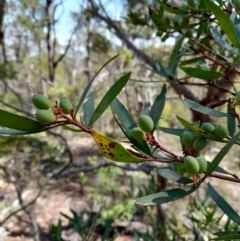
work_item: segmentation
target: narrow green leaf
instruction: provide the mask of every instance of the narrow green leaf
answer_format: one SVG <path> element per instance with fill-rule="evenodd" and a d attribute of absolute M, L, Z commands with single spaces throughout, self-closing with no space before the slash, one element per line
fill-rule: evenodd
<path fill-rule="evenodd" d="M 154 124 L 154 127 L 152 131 L 151 132 L 151 133 L 155 132 L 153 131 L 158 128 L 158 124 L 163 110 L 164 109 L 165 101 L 166 101 L 167 87 L 165 83 L 162 88 L 161 93 L 157 95 L 150 111 L 149 115 L 152 119 Z"/>
<path fill-rule="evenodd" d="M 213 238 L 210 240 L 229 240 L 227 241 L 231 240 L 235 240 L 240 239 L 240 234 L 237 232 L 234 233 L 236 234 L 227 234 L 227 233 L 226 231 L 226 235 L 220 236 L 222 237 Z"/>
<path fill-rule="evenodd" d="M 159 61 L 155 61 L 156 68 L 157 70 L 157 74 L 164 77 L 168 77 L 169 75 L 167 71 L 162 65 Z"/>
<path fill-rule="evenodd" d="M 233 221 L 239 225 L 240 225 L 240 216 L 235 211 L 225 200 L 222 196 L 220 196 L 218 192 L 212 187 L 210 183 L 208 183 L 208 185 L 207 190 L 209 194 L 215 202 L 220 209 Z"/>
<path fill-rule="evenodd" d="M 137 127 L 137 125 L 134 120 L 133 118 L 128 111 L 124 105 L 116 98 L 115 98 L 110 105 L 110 106 L 112 110 L 117 116 L 121 124 L 123 125 L 124 129 L 131 129 L 135 127 Z"/>
<path fill-rule="evenodd" d="M 159 1 L 161 7 L 166 11 L 173 14 L 188 14 L 188 11 L 183 9 L 181 9 L 177 7 L 171 6 L 171 5 L 166 3 L 162 1 Z"/>
<path fill-rule="evenodd" d="M 161 192 L 138 198 L 135 200 L 135 204 L 140 205 L 145 205 L 143 206 L 152 205 L 157 205 L 169 202 L 174 201 L 178 199 L 182 198 L 188 195 L 197 190 L 198 187 L 194 185 L 192 185 L 185 189 L 179 188 L 177 188 Z"/>
<path fill-rule="evenodd" d="M 234 115 L 233 114 L 233 110 L 231 109 L 229 104 L 228 103 L 227 111 L 228 115 L 227 119 L 227 123 L 228 131 L 231 137 L 233 137 L 236 131 L 236 119 Z"/>
<path fill-rule="evenodd" d="M 222 73 L 221 73 L 209 70 L 199 69 L 201 68 L 196 68 L 180 66 L 178 67 L 183 70 L 186 74 L 192 77 L 197 78 L 204 80 L 213 80 L 217 79 L 224 76 L 223 75 Z"/>
<path fill-rule="evenodd" d="M 101 240 L 103 241 L 107 240 L 110 234 L 112 227 L 113 220 L 108 220 L 105 225 L 104 233 L 103 234 Z"/>
<path fill-rule="evenodd" d="M 144 153 L 148 155 L 151 155 L 152 153 L 149 147 L 146 142 L 140 142 L 135 139 L 131 136 L 131 129 L 135 127 L 137 127 L 137 125 L 134 120 L 125 107 L 116 97 L 111 104 L 112 111 L 115 119 L 115 120 L 121 129 L 124 134 L 129 140 L 133 145 L 133 147 L 139 151 L 140 153 Z M 117 115 L 117 119 L 116 117 Z"/>
<path fill-rule="evenodd" d="M 227 36 L 230 41 L 235 47 L 240 48 L 240 45 L 238 37 L 234 27 L 232 23 L 229 19 L 229 16 L 219 7 L 212 1 L 208 0 L 205 0 L 206 5 L 209 10 L 213 13 L 218 22 L 220 26 Z"/>
<path fill-rule="evenodd" d="M 88 96 L 86 101 L 83 105 L 82 108 L 83 106 L 83 121 L 85 126 L 88 126 L 91 118 L 94 112 L 94 105 L 95 97 L 95 93 L 93 90 Z"/>
<path fill-rule="evenodd" d="M 73 229 L 81 236 L 79 237 L 83 237 L 82 221 L 81 217 L 73 210 L 71 208 L 71 211 L 74 217 L 73 218 Z"/>
<path fill-rule="evenodd" d="M 0 110 L 0 125 L 8 128 L 13 129 L 25 131 L 35 131 L 39 129 L 43 128 L 43 125 L 36 121 L 16 114 L 14 114 L 4 110 Z"/>
<path fill-rule="evenodd" d="M 185 36 L 183 35 L 176 44 L 173 49 L 169 63 L 169 69 L 170 73 L 172 73 L 175 66 L 175 63 L 180 50 L 182 46 L 182 44 L 185 38 Z"/>
<path fill-rule="evenodd" d="M 185 105 L 192 109 L 196 111 L 210 116 L 219 117 L 228 117 L 228 114 L 203 106 L 193 101 L 188 99 L 183 96 L 182 95 L 182 99 Z"/>
<path fill-rule="evenodd" d="M 213 140 L 219 142 L 225 143 L 228 141 L 223 140 L 216 136 L 206 132 L 197 126 L 193 125 L 195 124 L 190 123 L 182 118 L 178 116 L 177 117 L 177 118 L 182 125 L 188 130 L 194 133 L 207 139 Z"/>
<path fill-rule="evenodd" d="M 181 66 L 190 64 L 198 62 L 199 60 L 203 60 L 203 57 L 197 57 L 193 58 L 186 60 L 181 61 Z"/>
<path fill-rule="evenodd" d="M 226 37 L 226 35 L 222 36 L 221 35 L 218 31 L 217 28 L 211 26 L 210 29 L 210 31 L 215 41 L 223 48 L 229 51 L 230 53 L 239 55 L 239 51 L 235 48 L 234 48 L 229 44 L 226 42 L 224 36 Z"/>
<path fill-rule="evenodd" d="M 151 106 L 149 102 L 147 103 L 146 103 L 140 113 L 140 117 L 142 115 L 149 115 L 150 109 Z"/>
<path fill-rule="evenodd" d="M 176 182 L 180 184 L 189 184 L 194 182 L 192 180 L 181 176 L 175 172 L 171 170 L 168 168 L 162 168 L 157 170 L 158 174 L 165 178 L 166 179 L 171 181 Z"/>
<path fill-rule="evenodd" d="M 89 120 L 89 125 L 93 125 L 95 122 L 103 113 L 115 98 L 121 91 L 124 87 L 128 81 L 130 77 L 131 73 L 128 73 L 119 78 L 107 92 L 100 102 L 99 104 L 96 108 L 92 116 L 90 122 Z"/>
<path fill-rule="evenodd" d="M 187 130 L 185 129 L 176 129 L 163 127 L 159 126 L 158 129 L 159 130 L 165 133 L 174 135 L 178 136 L 182 136 L 183 132 Z"/>
<path fill-rule="evenodd" d="M 120 54 L 118 54 L 116 55 L 106 62 L 97 72 L 88 84 L 86 88 L 85 88 L 83 93 L 81 97 L 75 110 L 75 117 L 80 108 L 82 104 L 83 103 L 86 96 L 93 82 L 97 76 L 105 66 L 109 64 L 113 59 L 117 58 Z"/>
<path fill-rule="evenodd" d="M 240 131 L 227 143 L 215 157 L 212 162 L 207 169 L 205 176 L 209 176 L 216 168 L 222 160 L 224 157 L 228 152 L 237 140 L 240 135 Z"/>

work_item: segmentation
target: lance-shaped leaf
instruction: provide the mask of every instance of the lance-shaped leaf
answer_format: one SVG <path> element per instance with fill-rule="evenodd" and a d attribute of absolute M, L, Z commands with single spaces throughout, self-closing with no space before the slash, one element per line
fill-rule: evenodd
<path fill-rule="evenodd" d="M 162 1 L 159 2 L 161 7 L 162 8 L 166 11 L 173 14 L 188 14 L 188 11 L 184 9 L 179 8 L 166 3 Z"/>
<path fill-rule="evenodd" d="M 233 221 L 239 225 L 240 225 L 240 217 L 237 213 L 226 201 L 222 196 L 220 196 L 218 192 L 212 187 L 210 183 L 208 183 L 208 187 L 207 190 L 209 194 L 215 202 L 220 209 Z"/>
<path fill-rule="evenodd" d="M 14 114 L 4 110 L 0 110 L 0 125 L 7 128 L 25 131 L 35 131 L 39 129 L 43 128 L 43 125 L 36 121 L 16 114 Z"/>
<path fill-rule="evenodd" d="M 107 92 L 100 102 L 98 106 L 96 108 L 92 116 L 90 122 L 89 120 L 89 125 L 92 125 L 103 113 L 115 98 L 121 91 L 124 87 L 128 81 L 131 73 L 128 73 L 118 79 L 114 84 Z"/>
<path fill-rule="evenodd" d="M 181 69 L 187 74 L 192 77 L 204 80 L 213 80 L 217 79 L 224 76 L 223 75 L 223 74 L 214 71 L 201 69 L 199 68 L 188 67 L 180 66 L 180 70 Z"/>
<path fill-rule="evenodd" d="M 238 138 L 240 135 L 240 131 L 225 145 L 215 157 L 212 162 L 208 167 L 205 175 L 206 177 L 210 175 L 216 168 L 228 152 L 234 144 L 238 139 Z"/>
<path fill-rule="evenodd" d="M 177 173 L 167 168 L 161 168 L 163 169 L 159 169 L 158 168 L 157 173 L 168 180 L 179 183 L 180 184 L 189 184 L 193 182 L 192 180 L 181 176 Z"/>
<path fill-rule="evenodd" d="M 197 190 L 198 186 L 193 185 L 184 189 L 182 188 L 177 188 L 161 192 L 138 198 L 135 200 L 135 204 L 140 205 L 145 205 L 143 206 L 152 205 L 157 205 L 173 201 L 177 200 L 186 196 Z"/>
<path fill-rule="evenodd" d="M 185 129 L 180 129 L 168 128 L 159 126 L 158 129 L 159 130 L 165 133 L 178 136 L 182 136 L 183 132 L 187 130 Z"/>
<path fill-rule="evenodd" d="M 112 103 L 111 102 L 111 106 L 113 113 L 113 115 L 117 123 L 126 137 L 128 138 L 135 148 L 139 151 L 147 154 L 150 155 L 152 154 L 150 149 L 146 142 L 140 142 L 133 138 L 131 134 L 131 129 L 135 127 L 137 127 L 137 125 L 132 117 L 123 104 L 122 104 L 116 97 Z M 117 119 L 116 117 L 117 115 Z"/>
<path fill-rule="evenodd" d="M 164 108 L 165 102 L 166 101 L 167 87 L 165 83 L 162 88 L 162 90 L 160 94 L 158 94 L 154 102 L 150 111 L 149 115 L 152 119 L 154 124 L 154 127 L 152 131 L 150 132 L 152 133 L 157 129 L 158 125 L 162 112 Z"/>
<path fill-rule="evenodd" d="M 208 0 L 205 0 L 206 5 L 209 10 L 213 13 L 219 24 L 221 28 L 225 33 L 230 41 L 235 47 L 240 48 L 239 38 L 238 37 L 235 29 L 227 14 L 219 7 L 212 1 Z"/>
<path fill-rule="evenodd" d="M 233 240 L 240 239 L 240 232 L 238 231 L 230 231 L 226 232 L 222 232 L 212 233 L 217 236 L 219 237 L 211 239 L 212 240 Z"/>
<path fill-rule="evenodd" d="M 95 75 L 88 84 L 86 88 L 85 88 L 83 93 L 81 97 L 75 110 L 75 117 L 85 99 L 86 96 L 93 82 L 97 76 L 105 66 L 109 63 L 114 59 L 118 57 L 121 54 L 117 54 L 117 55 L 113 57 L 109 60 L 99 69 Z"/>
<path fill-rule="evenodd" d="M 201 105 L 193 101 L 188 99 L 183 96 L 182 95 L 182 99 L 185 105 L 192 109 L 196 111 L 210 116 L 219 117 L 227 117 L 228 115 L 229 114 L 225 113 L 206 107 Z"/>
<path fill-rule="evenodd" d="M 228 112 L 227 123 L 228 131 L 231 137 L 233 137 L 236 131 L 236 119 L 234 115 L 234 113 L 230 105 L 228 103 L 227 112 Z"/>
<path fill-rule="evenodd" d="M 180 50 L 182 46 L 182 44 L 185 38 L 185 36 L 183 35 L 176 44 L 173 49 L 173 50 L 169 63 L 169 69 L 170 71 L 168 72 L 172 73 L 176 71 L 172 71 L 175 69 L 175 66 L 176 60 L 178 64 L 180 59 L 178 57 L 177 59 Z"/>
<path fill-rule="evenodd" d="M 86 101 L 83 105 L 82 108 L 83 106 L 83 121 L 85 126 L 88 126 L 91 118 L 94 112 L 94 106 L 95 94 L 93 90 L 88 96 Z"/>
<path fill-rule="evenodd" d="M 139 153 L 132 152 L 127 149 L 119 142 L 95 131 L 91 131 L 91 134 L 100 151 L 101 151 L 103 155 L 109 159 L 117 162 L 130 163 L 141 163 L 149 160 L 148 159 Z"/>

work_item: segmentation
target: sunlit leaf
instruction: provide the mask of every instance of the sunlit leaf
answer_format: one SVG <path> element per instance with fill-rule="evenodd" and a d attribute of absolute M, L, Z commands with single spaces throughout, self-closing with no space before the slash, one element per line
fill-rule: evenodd
<path fill-rule="evenodd" d="M 88 96 L 86 101 L 83 105 L 82 107 L 83 109 L 83 121 L 85 126 L 88 126 L 91 118 L 94 112 L 94 105 L 95 97 L 95 93 L 93 90 Z"/>
<path fill-rule="evenodd" d="M 194 185 L 192 185 L 187 188 L 183 189 L 184 188 L 177 188 L 161 192 L 138 198 L 135 200 L 135 204 L 140 205 L 145 205 L 143 206 L 152 205 L 157 205 L 173 201 L 177 200 L 186 196 L 192 193 L 197 190 L 198 187 Z"/>
<path fill-rule="evenodd" d="M 157 95 L 157 97 L 155 99 L 151 109 L 149 115 L 152 119 L 154 124 L 154 128 L 151 132 L 152 134 L 154 131 L 158 126 L 159 121 L 163 110 L 165 105 L 167 91 L 167 87 L 165 83 L 162 88 L 161 93 Z"/>
<path fill-rule="evenodd" d="M 228 114 L 203 106 L 193 101 L 188 99 L 183 96 L 182 95 L 182 99 L 185 105 L 194 110 L 203 114 L 210 115 L 208 116 L 221 117 L 228 117 Z"/>
<path fill-rule="evenodd" d="M 181 176 L 177 173 L 167 168 L 161 168 L 163 169 L 158 169 L 157 171 L 159 175 L 160 175 L 168 180 L 179 183 L 180 184 L 189 184 L 193 182 L 192 180 Z"/>
<path fill-rule="evenodd" d="M 109 63 L 114 59 L 118 57 L 121 54 L 118 54 L 116 55 L 106 62 L 97 72 L 88 84 L 86 88 L 85 88 L 81 97 L 75 110 L 75 117 L 85 99 L 86 96 L 93 82 L 97 76 L 105 66 Z"/>
<path fill-rule="evenodd" d="M 39 129 L 43 128 L 43 125 L 36 121 L 16 114 L 12 113 L 9 112 L 4 110 L 0 110 L 0 125 L 7 128 L 25 131 L 31 131 L 29 132 L 35 131 Z"/>
<path fill-rule="evenodd" d="M 186 74 L 192 77 L 197 78 L 204 80 L 213 80 L 217 79 L 221 77 L 223 77 L 223 75 L 222 73 L 209 70 L 206 70 L 198 68 L 189 67 L 179 66 L 179 68 L 183 70 Z"/>
<path fill-rule="evenodd" d="M 130 77 L 131 73 L 127 73 L 118 79 L 111 87 L 104 96 L 97 107 L 96 108 L 92 116 L 90 122 L 89 120 L 89 125 L 93 125 L 95 122 L 103 113 L 115 98 L 121 91 L 124 87 L 128 81 Z"/>

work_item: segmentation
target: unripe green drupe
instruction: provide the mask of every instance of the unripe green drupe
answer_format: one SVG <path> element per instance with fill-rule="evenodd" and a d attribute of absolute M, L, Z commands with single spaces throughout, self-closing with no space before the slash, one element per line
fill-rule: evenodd
<path fill-rule="evenodd" d="M 210 133 L 210 134 L 214 133 L 215 129 L 215 126 L 212 124 L 208 122 L 206 122 L 201 125 L 201 129 L 202 129 L 208 133 Z"/>
<path fill-rule="evenodd" d="M 184 167 L 189 174 L 193 174 L 193 175 L 198 173 L 200 168 L 197 159 L 191 156 L 186 156 L 184 159 Z"/>
<path fill-rule="evenodd" d="M 182 141 L 185 146 L 187 146 L 191 145 L 191 144 L 193 140 L 193 136 L 191 132 L 187 131 L 185 131 L 184 133 L 183 131 L 182 137 Z"/>
<path fill-rule="evenodd" d="M 144 131 L 138 127 L 134 127 L 136 128 L 133 128 L 131 133 L 133 138 L 139 141 L 143 141 L 145 139 L 146 135 Z"/>
<path fill-rule="evenodd" d="M 72 104 L 69 98 L 67 97 L 62 99 L 61 98 L 60 104 L 60 108 L 61 108 L 63 113 L 68 114 L 69 114 L 69 113 L 73 108 Z"/>
<path fill-rule="evenodd" d="M 206 139 L 202 137 L 199 137 L 195 139 L 193 143 L 193 149 L 197 151 L 198 151 L 202 150 L 206 147 L 207 143 Z"/>
<path fill-rule="evenodd" d="M 39 109 L 43 109 L 46 110 L 50 108 L 51 104 L 50 100 L 45 96 L 40 94 L 36 94 L 38 95 L 34 95 L 32 98 L 32 101 L 35 107 Z"/>
<path fill-rule="evenodd" d="M 219 125 L 220 126 L 216 126 L 216 128 L 214 132 L 214 134 L 220 138 L 224 138 L 227 137 L 228 133 L 228 132 L 227 128 Z"/>
<path fill-rule="evenodd" d="M 200 156 L 195 159 L 197 160 L 199 165 L 199 169 L 198 173 L 200 174 L 204 172 L 206 170 L 207 166 L 207 160 L 202 156 Z"/>
<path fill-rule="evenodd" d="M 138 120 L 139 127 L 145 132 L 149 132 L 153 129 L 154 125 L 153 121 L 151 117 L 146 115 L 141 115 Z"/>
<path fill-rule="evenodd" d="M 235 96 L 235 100 L 238 105 L 240 105 L 240 91 L 238 91 Z"/>
<path fill-rule="evenodd" d="M 36 114 L 36 118 L 39 123 L 40 121 L 40 123 L 45 125 L 50 124 L 54 122 L 56 118 L 52 111 L 50 110 L 37 110 Z"/>

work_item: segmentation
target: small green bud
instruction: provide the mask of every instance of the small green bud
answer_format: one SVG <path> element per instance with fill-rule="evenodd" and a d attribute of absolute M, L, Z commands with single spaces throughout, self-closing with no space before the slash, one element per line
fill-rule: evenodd
<path fill-rule="evenodd" d="M 198 151 L 202 150 L 206 147 L 207 143 L 206 139 L 202 137 L 199 137 L 195 139 L 193 143 L 193 149 L 197 151 Z"/>
<path fill-rule="evenodd" d="M 133 128 L 131 133 L 133 138 L 139 141 L 143 141 L 146 137 L 146 135 L 144 131 L 138 127 L 134 127 L 136 128 Z"/>
<path fill-rule="evenodd" d="M 191 156 L 186 156 L 184 159 L 184 167 L 189 174 L 193 174 L 193 175 L 198 173 L 200 168 L 197 159 Z"/>
<path fill-rule="evenodd" d="M 200 174 L 204 172 L 206 170 L 207 166 L 207 160 L 202 156 L 200 156 L 195 159 L 198 161 L 199 165 L 199 169 L 198 173 Z"/>
<path fill-rule="evenodd" d="M 69 114 L 69 113 L 73 108 L 72 104 L 69 98 L 67 97 L 62 99 L 61 98 L 60 104 L 60 108 L 61 108 L 63 113 L 68 114 Z"/>
<path fill-rule="evenodd" d="M 184 133 L 183 131 L 182 137 L 182 141 L 185 146 L 190 146 L 193 140 L 193 136 L 191 132 L 187 131 L 185 131 Z"/>
<path fill-rule="evenodd" d="M 220 138 L 225 138 L 226 136 L 227 138 L 228 132 L 227 128 L 219 125 L 217 126 L 216 127 L 214 133 L 214 134 Z"/>
<path fill-rule="evenodd" d="M 38 95 L 34 95 L 32 98 L 32 102 L 36 108 L 40 109 L 44 109 L 46 110 L 50 108 L 51 104 L 50 100 L 45 96 L 40 94 L 36 94 Z"/>
<path fill-rule="evenodd" d="M 37 110 L 36 114 L 36 118 L 38 122 L 40 122 L 42 124 L 46 125 L 50 124 L 54 122 L 56 118 L 52 111 L 50 110 Z"/>
<path fill-rule="evenodd" d="M 215 130 L 215 126 L 213 124 L 206 122 L 201 125 L 201 129 L 202 129 L 208 133 L 212 134 L 212 132 L 213 134 Z"/>
<path fill-rule="evenodd" d="M 138 120 L 139 127 L 145 132 L 149 132 L 153 129 L 154 125 L 153 121 L 151 117 L 146 115 L 141 115 Z"/>

